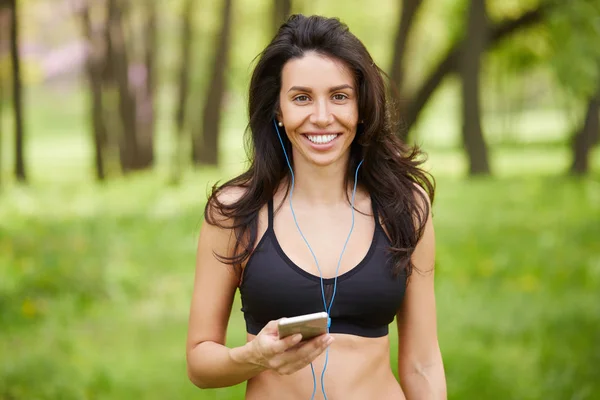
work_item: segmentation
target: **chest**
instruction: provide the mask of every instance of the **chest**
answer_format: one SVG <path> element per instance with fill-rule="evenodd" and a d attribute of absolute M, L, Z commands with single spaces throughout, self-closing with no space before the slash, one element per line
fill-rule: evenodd
<path fill-rule="evenodd" d="M 308 273 L 326 278 L 332 278 L 348 272 L 357 266 L 366 256 L 372 245 L 376 228 L 372 215 L 366 215 L 355 212 L 354 220 L 350 211 L 331 213 L 303 210 L 296 212 L 296 220 L 289 210 L 283 208 L 275 220 L 273 227 L 274 239 L 285 255 L 297 266 Z"/>
<path fill-rule="evenodd" d="M 319 276 L 310 273 L 299 267 L 283 252 L 271 232 L 269 232 L 246 267 L 241 291 L 244 310 L 248 318 L 263 323 L 286 316 L 295 316 L 324 310 L 324 298 L 327 305 L 333 304 L 330 311 L 332 319 L 359 326 L 383 326 L 391 322 L 398 311 L 404 297 L 405 285 L 404 276 L 394 276 L 391 267 L 391 259 L 387 251 L 389 244 L 381 232 L 376 231 L 372 243 L 363 259 L 350 270 L 340 274 L 337 279 L 325 278 L 322 283 Z"/>

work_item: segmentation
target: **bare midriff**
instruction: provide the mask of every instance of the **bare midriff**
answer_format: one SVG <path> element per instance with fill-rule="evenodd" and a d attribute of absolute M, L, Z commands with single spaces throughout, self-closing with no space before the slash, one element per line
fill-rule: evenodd
<path fill-rule="evenodd" d="M 335 341 L 329 348 L 329 355 L 324 380 L 325 391 L 328 400 L 363 400 L 367 399 L 390 400 L 406 400 L 399 384 L 391 369 L 390 362 L 390 354 L 389 337 L 373 338 L 368 338 L 342 334 L 333 334 Z M 266 399 L 293 400 L 310 400 L 313 392 L 313 378 L 310 365 L 291 375 L 280 375 L 274 371 L 266 371 L 249 380 L 247 384 L 246 400 L 262 400 Z M 317 387 L 314 399 L 324 399 L 321 389 L 321 376 L 325 359 L 325 352 L 313 362 Z M 248 340 L 252 340 L 253 336 L 248 334 Z"/>

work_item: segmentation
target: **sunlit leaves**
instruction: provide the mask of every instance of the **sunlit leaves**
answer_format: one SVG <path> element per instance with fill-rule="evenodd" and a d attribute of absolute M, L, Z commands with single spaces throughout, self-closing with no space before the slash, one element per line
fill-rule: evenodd
<path fill-rule="evenodd" d="M 600 0 L 581 0 L 579 1 L 566 1 L 558 7 L 550 14 L 548 22 L 550 42 L 552 53 L 549 59 L 561 84 L 575 95 L 585 98 L 589 97 L 596 91 L 600 76 Z"/>

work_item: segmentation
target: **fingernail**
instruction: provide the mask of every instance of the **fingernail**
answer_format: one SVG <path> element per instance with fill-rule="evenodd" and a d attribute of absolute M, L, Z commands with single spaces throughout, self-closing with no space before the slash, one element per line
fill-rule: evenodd
<path fill-rule="evenodd" d="M 296 334 L 295 336 L 294 334 L 293 341 L 300 341 L 302 339 L 302 335 L 300 334 Z"/>
<path fill-rule="evenodd" d="M 333 344 L 334 339 L 333 337 L 329 337 L 326 342 L 326 344 L 327 346 L 331 344 L 332 342 Z"/>

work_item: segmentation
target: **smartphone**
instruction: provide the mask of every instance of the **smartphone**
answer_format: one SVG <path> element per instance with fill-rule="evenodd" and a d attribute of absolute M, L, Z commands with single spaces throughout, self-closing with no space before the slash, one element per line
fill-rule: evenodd
<path fill-rule="evenodd" d="M 278 324 L 279 339 L 298 333 L 302 334 L 302 341 L 307 340 L 323 334 L 327 332 L 328 316 L 327 312 L 318 312 L 299 316 L 281 319 Z"/>

